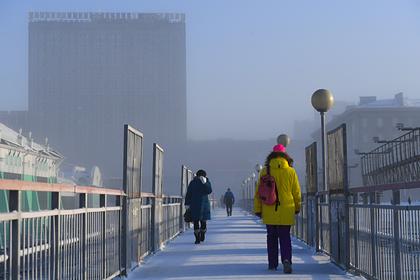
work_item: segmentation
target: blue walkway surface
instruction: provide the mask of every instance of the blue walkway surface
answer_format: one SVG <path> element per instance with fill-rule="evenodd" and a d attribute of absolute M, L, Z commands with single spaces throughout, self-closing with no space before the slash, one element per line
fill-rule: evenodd
<path fill-rule="evenodd" d="M 205 242 L 198 245 L 194 244 L 193 230 L 189 230 L 172 241 L 161 251 L 150 257 L 137 269 L 131 273 L 128 279 L 364 279 L 364 278 L 351 275 L 341 270 L 330 262 L 327 256 L 314 254 L 313 250 L 297 240 L 293 240 L 293 274 L 289 275 L 283 274 L 281 265 L 278 271 L 267 271 L 266 234 L 265 227 L 254 217 L 238 209 L 234 209 L 234 215 L 226 218 L 226 213 L 220 209 L 213 213 L 213 218 L 208 225 L 208 231 Z"/>

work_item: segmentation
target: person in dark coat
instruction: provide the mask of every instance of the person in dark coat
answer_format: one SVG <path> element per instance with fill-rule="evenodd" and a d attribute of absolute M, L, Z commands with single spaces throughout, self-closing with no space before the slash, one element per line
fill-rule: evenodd
<path fill-rule="evenodd" d="M 224 196 L 224 203 L 226 206 L 227 216 L 232 216 L 232 211 L 233 205 L 235 201 L 235 199 L 233 193 L 232 193 L 230 188 L 228 188 L 227 191 Z"/>
<path fill-rule="evenodd" d="M 203 170 L 198 170 L 195 177 L 190 183 L 187 190 L 185 201 L 185 205 L 190 208 L 191 212 L 192 220 L 194 224 L 194 234 L 196 239 L 194 244 L 198 244 L 205 240 L 205 234 L 207 230 L 207 226 L 206 222 L 211 219 L 210 210 L 210 204 L 208 196 L 212 191 L 210 180 L 206 177 L 207 173 Z"/>

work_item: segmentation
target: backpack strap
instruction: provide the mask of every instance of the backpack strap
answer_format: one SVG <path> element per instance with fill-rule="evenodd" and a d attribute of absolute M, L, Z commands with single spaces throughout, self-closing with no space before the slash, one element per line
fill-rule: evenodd
<path fill-rule="evenodd" d="M 278 209 L 279 204 L 280 206 L 279 197 L 278 191 L 277 187 L 277 184 L 275 184 L 276 195 L 276 199 L 275 210 L 276 212 Z M 270 171 L 270 167 L 271 166 L 267 165 L 267 174 L 271 176 Z"/>
<path fill-rule="evenodd" d="M 277 188 L 277 184 L 275 184 L 276 194 L 276 200 L 275 211 L 277 211 L 278 207 L 280 204 L 279 200 L 279 196 Z"/>

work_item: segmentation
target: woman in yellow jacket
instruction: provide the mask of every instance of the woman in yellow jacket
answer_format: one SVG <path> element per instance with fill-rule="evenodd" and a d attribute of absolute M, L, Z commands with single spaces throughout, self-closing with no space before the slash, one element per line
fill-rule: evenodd
<path fill-rule="evenodd" d="M 290 228 L 295 222 L 295 214 L 300 213 L 301 201 L 301 194 L 300 187 L 297 175 L 295 171 L 290 165 L 292 161 L 287 154 L 283 145 L 279 144 L 274 146 L 273 150 L 267 157 L 264 168 L 260 171 L 257 187 L 254 198 L 254 212 L 257 216 L 261 217 L 267 229 L 267 242 L 268 262 L 270 270 L 277 270 L 278 264 L 278 248 L 280 243 L 281 258 L 283 266 L 284 273 L 292 273 L 292 250 L 290 234 Z M 258 190 L 260 183 L 261 177 L 267 174 L 267 166 L 269 166 L 270 174 L 275 179 L 278 196 L 279 205 L 267 205 L 262 202 L 258 194 Z"/>

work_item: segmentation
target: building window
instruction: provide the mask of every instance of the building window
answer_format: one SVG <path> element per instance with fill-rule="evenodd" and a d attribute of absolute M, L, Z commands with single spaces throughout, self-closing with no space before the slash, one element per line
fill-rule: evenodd
<path fill-rule="evenodd" d="M 362 139 L 363 143 L 368 143 L 369 142 L 369 138 L 365 133 L 363 136 L 363 141 Z"/>
<path fill-rule="evenodd" d="M 399 118 L 393 117 L 392 120 L 392 127 L 395 127 L 398 122 L 399 122 L 398 119 Z"/>
<path fill-rule="evenodd" d="M 410 117 L 411 118 L 408 118 L 407 122 L 407 126 L 412 127 L 413 127 L 417 126 L 414 119 Z"/>
<path fill-rule="evenodd" d="M 381 128 L 385 125 L 384 124 L 383 118 L 379 117 L 378 119 L 377 117 L 377 127 Z"/>
<path fill-rule="evenodd" d="M 362 127 L 366 128 L 368 125 L 368 119 L 366 118 L 362 118 Z"/>

